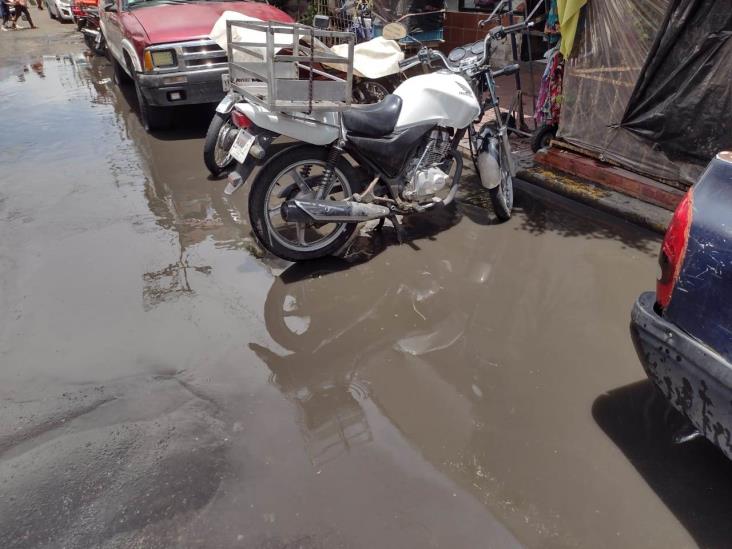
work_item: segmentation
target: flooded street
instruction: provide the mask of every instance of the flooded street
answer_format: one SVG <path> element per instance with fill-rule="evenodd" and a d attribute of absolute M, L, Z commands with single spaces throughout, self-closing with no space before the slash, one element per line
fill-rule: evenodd
<path fill-rule="evenodd" d="M 45 18 L 40 23 L 63 35 L 0 61 L 0 403 L 0 547 L 214 547 L 279 548 L 673 547 L 726 545 L 732 534 L 732 466 L 716 448 L 701 440 L 677 447 L 670 441 L 678 420 L 646 380 L 628 335 L 629 311 L 637 294 L 654 286 L 659 238 L 634 225 L 521 184 L 515 217 L 498 225 L 483 193 L 468 184 L 458 205 L 437 216 L 407 220 L 408 243 L 399 246 L 389 225 L 380 233 L 365 228 L 345 258 L 293 266 L 263 255 L 250 233 L 246 191 L 224 198 L 225 181 L 210 180 L 201 157 L 210 109 L 180 109 L 173 131 L 149 136 L 139 124 L 134 91 L 114 85 L 106 59 L 84 57 L 80 38 Z"/>

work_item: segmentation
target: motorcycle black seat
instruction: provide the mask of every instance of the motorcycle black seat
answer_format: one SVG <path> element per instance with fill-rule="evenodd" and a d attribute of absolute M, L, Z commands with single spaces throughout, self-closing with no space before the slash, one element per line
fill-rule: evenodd
<path fill-rule="evenodd" d="M 394 129 L 402 107 L 402 98 L 396 95 L 390 94 L 378 103 L 360 106 L 355 106 L 348 110 L 343 112 L 342 116 L 344 125 L 347 130 L 352 133 L 367 137 L 379 137 L 390 134 Z"/>

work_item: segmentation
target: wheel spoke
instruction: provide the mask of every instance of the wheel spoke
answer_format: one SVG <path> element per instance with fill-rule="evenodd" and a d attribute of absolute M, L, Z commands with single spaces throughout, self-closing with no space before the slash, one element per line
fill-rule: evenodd
<path fill-rule="evenodd" d="M 305 224 L 303 223 L 296 223 L 296 231 L 297 239 L 299 244 L 304 245 L 306 244 L 305 235 Z"/>
<path fill-rule="evenodd" d="M 294 181 L 297 185 L 302 193 L 308 193 L 312 192 L 312 189 L 302 176 L 298 171 L 296 167 L 291 172 Z"/>

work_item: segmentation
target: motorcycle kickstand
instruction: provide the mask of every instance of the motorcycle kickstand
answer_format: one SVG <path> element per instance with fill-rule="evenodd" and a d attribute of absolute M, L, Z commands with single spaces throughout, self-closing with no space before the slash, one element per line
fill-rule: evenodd
<path fill-rule="evenodd" d="M 390 214 L 389 219 L 394 228 L 396 232 L 397 240 L 400 245 L 404 243 L 405 239 L 405 232 L 401 224 L 398 220 L 395 214 Z"/>

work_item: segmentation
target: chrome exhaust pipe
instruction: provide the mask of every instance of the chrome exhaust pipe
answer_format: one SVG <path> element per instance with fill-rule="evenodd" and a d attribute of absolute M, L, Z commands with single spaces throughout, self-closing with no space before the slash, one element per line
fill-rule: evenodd
<path fill-rule="evenodd" d="M 281 207 L 281 213 L 284 220 L 288 222 L 353 222 L 358 223 L 388 217 L 391 213 L 387 207 L 369 203 L 363 203 L 348 201 L 312 200 L 291 199 L 283 203 Z"/>
<path fill-rule="evenodd" d="M 99 30 L 91 29 L 89 29 L 85 27 L 86 28 L 82 28 L 82 33 L 89 36 L 94 37 L 95 39 L 99 36 L 100 32 Z"/>

